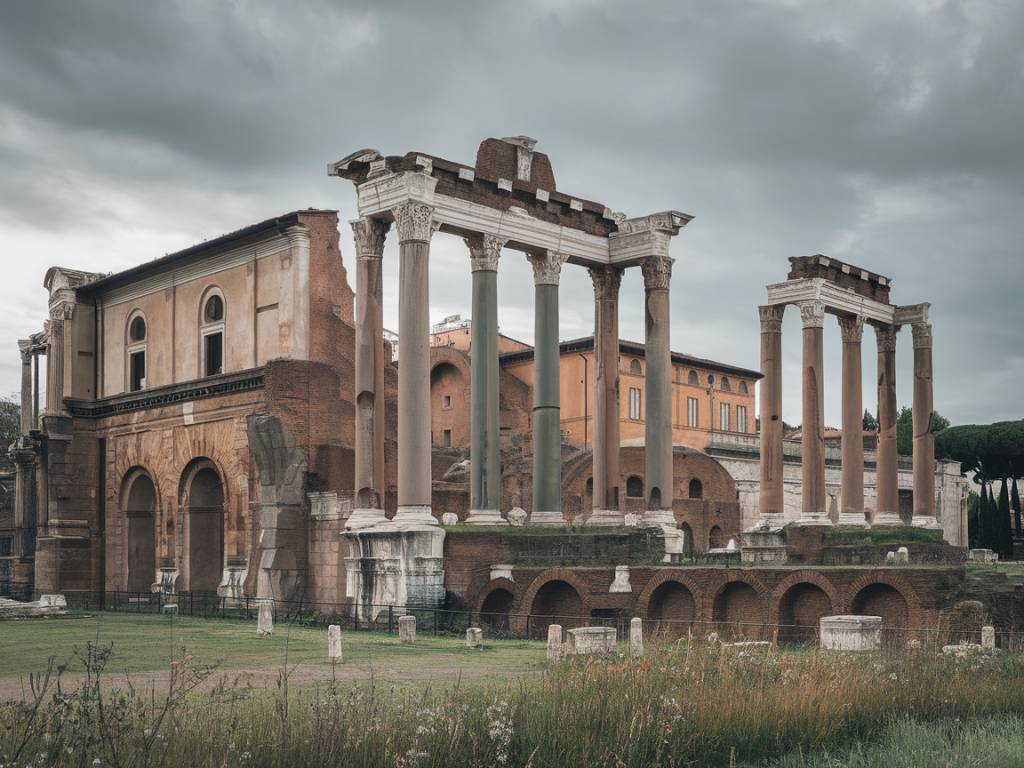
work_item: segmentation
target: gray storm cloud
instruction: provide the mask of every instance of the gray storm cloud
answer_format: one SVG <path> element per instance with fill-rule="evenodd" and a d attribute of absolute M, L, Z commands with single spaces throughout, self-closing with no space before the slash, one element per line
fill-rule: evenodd
<path fill-rule="evenodd" d="M 18 386 L 16 339 L 39 329 L 46 310 L 41 276 L 52 263 L 99 271 L 121 269 L 285 210 L 309 206 L 339 208 L 343 222 L 355 215 L 352 188 L 324 175 L 325 164 L 365 145 L 393 154 L 415 149 L 470 163 L 481 138 L 528 133 L 551 158 L 560 189 L 636 214 L 676 207 L 697 217 L 674 242 L 673 348 L 757 368 L 757 307 L 767 283 L 785 278 L 788 256 L 821 252 L 890 275 L 896 302 L 933 301 L 937 408 L 958 423 L 1020 417 L 1021 349 L 1024 221 L 1024 4 L 987 2 L 630 2 L 532 0 L 520 3 L 418 2 L 58 2 L 8 3 L 0 30 L 0 243 L 2 250 L 0 392 Z M 438 237 L 432 261 L 434 319 L 469 309 L 468 257 L 460 240 Z M 507 334 L 532 340 L 531 274 L 521 255 L 508 251 L 502 259 L 499 321 Z M 562 284 L 562 337 L 588 334 L 592 323 L 591 287 L 584 271 L 569 268 Z M 784 336 L 787 420 L 799 421 L 799 330 L 792 312 Z M 642 340 L 641 281 L 629 274 L 623 285 L 622 337 Z M 826 332 L 827 420 L 838 423 L 839 335 L 835 327 Z M 397 325 L 397 269 L 393 257 L 387 262 L 386 324 Z M 898 379 L 900 403 L 910 402 L 910 342 L 904 338 Z M 873 403 L 874 355 L 865 354 L 865 401 Z M 343 255 L 351 254 L 351 233 L 342 226 Z"/>

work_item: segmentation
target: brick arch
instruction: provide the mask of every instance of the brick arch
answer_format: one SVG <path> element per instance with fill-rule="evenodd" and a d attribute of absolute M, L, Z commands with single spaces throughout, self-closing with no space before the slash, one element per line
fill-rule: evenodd
<path fill-rule="evenodd" d="M 705 591 L 697 580 L 680 571 L 660 570 L 647 583 L 637 598 L 636 605 L 637 610 L 642 617 L 648 618 L 648 611 L 651 598 L 656 590 L 665 583 L 674 582 L 686 588 L 692 596 L 694 601 L 694 621 L 702 619 L 705 613 Z"/>
<path fill-rule="evenodd" d="M 479 592 L 472 615 L 472 619 L 478 627 L 485 625 L 485 632 L 495 636 L 500 636 L 504 633 L 511 633 L 515 635 L 521 635 L 526 631 L 525 622 L 519 614 L 517 588 L 512 579 L 498 578 L 489 581 Z M 511 601 L 508 608 L 508 618 L 503 619 L 499 616 L 484 616 L 484 606 L 488 599 L 497 591 L 507 591 L 511 596 Z"/>
<path fill-rule="evenodd" d="M 769 598 L 769 624 L 779 624 L 780 607 L 782 599 L 791 588 L 803 583 L 811 584 L 821 589 L 827 596 L 832 606 L 833 612 L 838 613 L 843 606 L 844 596 L 831 581 L 819 572 L 808 570 L 803 570 L 792 573 L 776 585 L 771 591 Z"/>
<path fill-rule="evenodd" d="M 204 456 L 194 459 L 185 466 L 180 476 L 178 490 L 178 506 L 181 522 L 182 556 L 184 581 L 190 591 L 214 591 L 221 580 L 220 576 L 227 561 L 227 542 L 230 514 L 227 477 L 216 461 Z M 202 472 L 213 472 L 218 480 L 219 503 L 210 506 L 200 505 L 197 510 L 207 510 L 202 514 L 196 515 L 197 509 L 192 498 L 193 485 Z M 221 508 L 218 520 L 215 516 L 217 506 Z"/>
<path fill-rule="evenodd" d="M 919 598 L 916 592 L 907 581 L 897 574 L 881 573 L 866 574 L 855 579 L 847 588 L 843 597 L 842 612 L 849 614 L 853 612 L 853 604 L 856 597 L 864 588 L 876 584 L 881 584 L 891 587 L 901 594 L 907 605 L 908 613 L 908 622 L 915 623 L 921 614 L 921 606 Z"/>
<path fill-rule="evenodd" d="M 719 628 L 719 623 L 741 622 L 744 626 L 729 627 L 729 633 L 737 639 L 766 639 L 764 625 L 768 624 L 767 607 L 767 598 L 768 592 L 761 581 L 753 575 L 744 573 L 731 573 L 722 575 L 718 586 L 713 595 L 705 604 L 705 616 L 710 626 L 714 626 L 720 635 L 727 627 Z M 719 600 L 724 600 L 730 592 L 737 603 L 732 605 L 722 605 Z M 754 605 L 750 604 L 748 596 L 751 590 L 754 597 Z M 734 615 L 738 610 L 745 615 Z M 746 615 L 754 611 L 757 615 Z"/>
<path fill-rule="evenodd" d="M 118 472 L 116 502 L 116 549 L 123 555 L 112 562 L 117 563 L 117 575 L 120 588 L 133 592 L 148 592 L 151 586 L 157 579 L 157 570 L 159 566 L 162 512 L 161 494 L 154 473 L 146 466 L 134 465 L 122 473 Z M 152 489 L 152 515 L 137 514 L 143 510 L 128 508 L 135 485 L 142 479 L 147 480 Z M 148 538 L 151 543 L 147 546 L 139 546 Z"/>
<path fill-rule="evenodd" d="M 487 581 L 476 593 L 477 596 L 473 604 L 473 616 L 479 615 L 483 605 L 490 593 L 497 589 L 504 589 L 512 593 L 514 599 L 513 604 L 513 610 L 517 609 L 520 605 L 521 601 L 516 584 L 510 579 L 503 577 Z"/>
<path fill-rule="evenodd" d="M 580 599 L 582 616 L 588 616 L 591 609 L 591 602 L 587 585 L 570 569 L 563 568 L 554 568 L 543 571 L 535 577 L 517 604 L 521 613 L 532 613 L 533 604 L 539 591 L 547 584 L 554 581 L 564 581 L 575 589 Z"/>

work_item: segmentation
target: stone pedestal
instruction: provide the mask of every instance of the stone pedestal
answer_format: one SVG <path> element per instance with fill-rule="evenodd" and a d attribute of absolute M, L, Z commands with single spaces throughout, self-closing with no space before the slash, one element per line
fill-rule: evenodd
<path fill-rule="evenodd" d="M 478 649 L 482 647 L 482 641 L 483 633 L 481 628 L 469 628 L 466 632 L 466 647 L 470 649 Z"/>
<path fill-rule="evenodd" d="M 565 650 L 568 655 L 596 655 L 614 653 L 616 649 L 616 630 L 612 627 L 586 627 L 567 630 L 567 641 Z"/>
<path fill-rule="evenodd" d="M 630 621 L 629 650 L 630 656 L 636 658 L 644 655 L 643 626 L 643 622 L 641 618 L 635 617 Z"/>
<path fill-rule="evenodd" d="M 882 640 L 882 618 L 875 616 L 832 616 L 820 618 L 821 647 L 825 650 L 860 652 L 881 650 Z"/>
<path fill-rule="evenodd" d="M 273 618 L 274 604 L 272 600 L 266 599 L 258 600 L 257 636 L 269 636 L 273 634 Z"/>
<path fill-rule="evenodd" d="M 402 644 L 414 644 L 416 640 L 416 619 L 414 616 L 407 615 L 399 617 L 398 621 L 399 639 Z"/>
<path fill-rule="evenodd" d="M 746 531 L 742 534 L 741 562 L 749 564 L 783 564 L 787 562 L 788 556 L 785 538 L 781 529 L 759 528 Z"/>
<path fill-rule="evenodd" d="M 330 625 L 328 628 L 328 659 L 339 664 L 342 660 L 342 649 L 341 628 L 337 625 Z"/>
<path fill-rule="evenodd" d="M 632 593 L 632 588 L 630 578 L 630 570 L 629 566 L 616 566 L 615 573 L 615 578 L 609 589 L 609 593 Z"/>
<path fill-rule="evenodd" d="M 983 626 L 981 630 L 981 644 L 982 648 L 988 651 L 994 651 L 996 648 L 996 634 L 994 626 Z"/>

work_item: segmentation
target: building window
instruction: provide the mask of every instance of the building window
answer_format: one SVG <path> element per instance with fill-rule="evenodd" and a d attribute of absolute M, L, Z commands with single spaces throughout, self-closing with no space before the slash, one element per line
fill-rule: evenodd
<path fill-rule="evenodd" d="M 630 388 L 629 393 L 629 419 L 637 421 L 641 419 L 641 391 L 637 388 Z"/>
<path fill-rule="evenodd" d="M 682 380 L 682 369 L 676 366 L 674 370 L 675 382 L 680 384 Z"/>
<path fill-rule="evenodd" d="M 643 479 L 635 475 L 627 478 L 626 487 L 626 495 L 629 497 L 638 498 L 642 498 L 644 494 L 644 488 Z"/>
<path fill-rule="evenodd" d="M 720 419 L 720 425 L 719 429 L 722 431 L 730 431 L 730 408 L 728 403 L 721 403 L 719 409 Z"/>
<path fill-rule="evenodd" d="M 697 372 L 690 369 L 687 380 L 689 385 L 699 386 L 699 378 Z"/>
<path fill-rule="evenodd" d="M 443 429 L 443 447 L 448 448 L 452 446 L 452 429 Z"/>
<path fill-rule="evenodd" d="M 738 406 L 736 408 L 736 421 L 737 423 L 736 428 L 738 432 L 745 433 L 748 431 L 747 426 L 747 410 L 746 406 Z"/>
<path fill-rule="evenodd" d="M 442 396 L 442 407 L 445 409 L 451 409 L 452 405 L 452 396 L 447 394 Z"/>
<path fill-rule="evenodd" d="M 698 399 L 694 397 L 687 397 L 687 426 L 694 428 L 699 427 L 699 406 Z"/>
<path fill-rule="evenodd" d="M 631 359 L 629 369 L 630 374 L 635 375 L 642 375 L 642 367 L 640 362 L 636 359 Z"/>
<path fill-rule="evenodd" d="M 688 495 L 690 499 L 703 499 L 703 490 L 702 481 L 697 478 L 690 479 L 688 490 Z"/>
<path fill-rule="evenodd" d="M 740 381 L 739 386 L 739 392 L 744 395 L 749 395 L 749 390 L 748 385 L 746 381 Z"/>
<path fill-rule="evenodd" d="M 731 383 L 727 377 L 722 377 L 720 384 L 721 390 L 725 392 L 731 392 Z"/>
<path fill-rule="evenodd" d="M 200 327 L 202 358 L 202 367 L 201 374 L 207 377 L 222 374 L 224 367 L 224 349 L 225 305 L 224 300 L 218 289 L 212 289 L 216 292 L 208 294 L 202 305 L 201 325 Z"/>
<path fill-rule="evenodd" d="M 128 377 L 128 387 L 131 392 L 140 391 L 146 387 L 147 362 L 146 358 L 148 330 L 144 316 L 140 313 L 135 313 L 130 319 L 128 329 L 127 357 Z"/>

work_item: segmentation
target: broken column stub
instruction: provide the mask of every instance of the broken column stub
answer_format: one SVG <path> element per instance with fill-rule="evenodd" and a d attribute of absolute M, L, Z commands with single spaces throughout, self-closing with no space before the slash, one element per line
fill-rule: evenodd
<path fill-rule="evenodd" d="M 482 647 L 482 638 L 483 636 L 482 629 L 478 628 L 469 628 L 466 632 L 466 648 L 477 649 Z"/>
<path fill-rule="evenodd" d="M 644 655 L 643 627 L 643 623 L 642 619 L 638 617 L 633 617 L 630 622 L 629 649 L 630 655 L 634 657 L 639 657 Z"/>
<path fill-rule="evenodd" d="M 399 639 L 402 644 L 414 644 L 416 640 L 416 616 L 406 615 L 399 617 L 398 621 Z"/>
<path fill-rule="evenodd" d="M 308 461 L 277 417 L 250 415 L 247 420 L 249 446 L 259 470 L 260 500 L 254 504 L 258 511 L 261 535 L 256 594 L 259 598 L 290 601 L 298 599 L 303 592 L 307 567 L 306 556 L 308 535 L 305 490 Z"/>
<path fill-rule="evenodd" d="M 341 629 L 339 625 L 330 625 L 328 628 L 328 658 L 333 661 L 340 662 L 342 659 L 342 652 Z"/>
<path fill-rule="evenodd" d="M 561 659 L 563 651 L 563 629 L 561 625 L 553 624 L 548 626 L 547 645 L 547 659 L 549 663 L 556 663 Z"/>
<path fill-rule="evenodd" d="M 257 636 L 269 636 L 273 634 L 273 615 L 274 605 L 272 600 L 266 599 L 260 599 L 258 603 L 257 632 Z"/>
<path fill-rule="evenodd" d="M 434 608 L 440 605 L 445 596 L 443 558 L 445 532 L 441 527 L 391 521 L 382 525 L 343 532 L 349 544 L 349 555 L 346 559 L 346 597 L 353 601 L 359 620 L 376 621 L 381 614 L 386 614 L 388 606 Z"/>
<path fill-rule="evenodd" d="M 864 616 L 846 615 L 848 616 L 828 616 L 820 618 L 820 627 L 821 647 L 826 650 L 861 652 L 881 650 L 882 617 Z"/>

